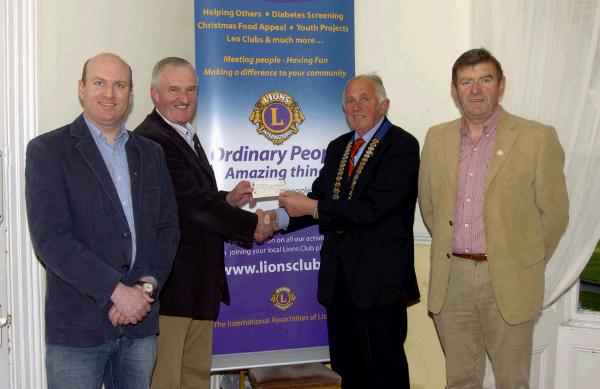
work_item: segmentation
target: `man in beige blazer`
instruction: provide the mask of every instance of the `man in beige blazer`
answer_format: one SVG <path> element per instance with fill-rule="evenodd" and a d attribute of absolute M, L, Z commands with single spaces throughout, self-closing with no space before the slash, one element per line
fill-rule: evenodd
<path fill-rule="evenodd" d="M 430 128 L 423 147 L 419 179 L 419 200 L 422 216 L 432 236 L 429 304 L 446 356 L 447 388 L 482 388 L 486 350 L 490 358 L 498 388 L 528 388 L 534 323 L 542 307 L 545 266 L 559 242 L 568 222 L 568 200 L 563 170 L 564 154 L 554 128 L 509 114 L 498 104 L 505 87 L 501 64 L 484 48 L 467 51 L 458 58 L 452 69 L 451 93 L 462 112 L 462 118 Z"/>

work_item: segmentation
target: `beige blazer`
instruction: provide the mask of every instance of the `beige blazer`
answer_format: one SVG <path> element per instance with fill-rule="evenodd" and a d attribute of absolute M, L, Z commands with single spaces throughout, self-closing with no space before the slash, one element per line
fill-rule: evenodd
<path fill-rule="evenodd" d="M 504 320 L 511 324 L 518 324 L 535 318 L 539 315 L 543 298 L 545 265 L 555 249 L 568 223 L 568 198 L 563 170 L 564 162 L 564 153 L 554 128 L 512 115 L 502 109 L 495 142 L 488 167 L 485 187 L 484 210 L 485 235 L 491 280 L 497 303 Z M 424 221 L 432 236 L 430 282 L 428 302 L 429 310 L 435 314 L 439 313 L 444 303 L 449 277 L 451 256 L 453 245 L 453 225 L 455 214 L 457 174 L 460 142 L 460 119 L 429 128 L 423 148 L 419 177 L 419 204 Z"/>

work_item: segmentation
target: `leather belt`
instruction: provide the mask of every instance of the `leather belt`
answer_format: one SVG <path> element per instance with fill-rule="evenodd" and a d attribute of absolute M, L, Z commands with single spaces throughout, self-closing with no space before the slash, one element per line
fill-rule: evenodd
<path fill-rule="evenodd" d="M 485 254 L 480 254 L 460 253 L 454 253 L 453 251 L 452 255 L 458 257 L 472 260 L 477 261 L 487 261 L 487 255 Z"/>

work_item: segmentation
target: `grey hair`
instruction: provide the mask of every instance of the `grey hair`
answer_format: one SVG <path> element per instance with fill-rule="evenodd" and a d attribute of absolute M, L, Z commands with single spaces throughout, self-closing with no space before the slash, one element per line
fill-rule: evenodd
<path fill-rule="evenodd" d="M 342 104 L 345 104 L 346 90 L 350 82 L 360 78 L 364 78 L 370 80 L 375 86 L 379 102 L 384 101 L 387 97 L 386 91 L 382 81 L 381 77 L 374 73 L 370 73 L 366 74 L 363 74 L 356 76 L 352 79 L 348 80 L 344 87 L 342 99 Z"/>
<path fill-rule="evenodd" d="M 194 67 L 191 63 L 184 59 L 179 57 L 166 57 L 157 62 L 153 69 L 152 74 L 151 86 L 157 88 L 159 87 L 161 73 L 169 66 L 180 67 L 184 67 L 189 69 L 195 73 L 196 75 L 196 71 Z"/>

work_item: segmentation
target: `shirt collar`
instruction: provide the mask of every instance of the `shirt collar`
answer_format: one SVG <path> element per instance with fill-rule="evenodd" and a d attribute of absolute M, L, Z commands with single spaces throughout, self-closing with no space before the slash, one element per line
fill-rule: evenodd
<path fill-rule="evenodd" d="M 496 110 L 484 124 L 483 135 L 493 135 L 495 132 L 497 124 L 499 120 L 501 109 L 499 105 Z M 460 130 L 462 138 L 468 136 L 467 129 L 466 121 L 463 115 L 461 121 Z"/>
<path fill-rule="evenodd" d="M 384 115 L 375 125 L 375 126 L 362 136 L 362 137 L 366 144 L 370 142 L 370 141 L 385 119 Z M 357 139 L 357 135 L 355 132 L 353 139 L 355 140 Z"/>
<path fill-rule="evenodd" d="M 104 142 L 108 144 L 108 141 L 105 136 L 103 132 L 89 119 L 87 117 L 84 112 L 84 119 L 89 130 L 91 134 L 96 141 L 100 141 Z M 120 128 L 119 133 L 115 139 L 115 144 L 128 142 L 129 135 L 125 126 L 123 122 L 120 122 Z"/>
<path fill-rule="evenodd" d="M 161 117 L 164 121 L 177 131 L 180 135 L 184 137 L 184 139 L 188 139 L 189 137 L 190 141 L 195 133 L 195 129 L 194 128 L 189 122 L 185 124 L 185 126 L 172 122 L 165 117 L 157 108 L 156 111 Z"/>

